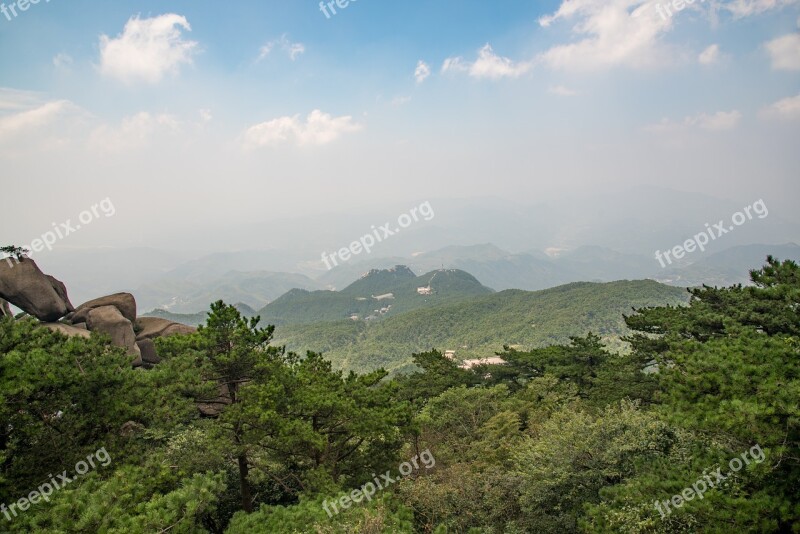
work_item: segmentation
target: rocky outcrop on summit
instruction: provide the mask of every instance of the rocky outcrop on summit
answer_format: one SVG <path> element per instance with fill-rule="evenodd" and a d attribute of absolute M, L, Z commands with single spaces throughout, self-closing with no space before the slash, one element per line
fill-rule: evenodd
<path fill-rule="evenodd" d="M 156 364 L 160 363 L 161 359 L 157 354 L 154 342 L 149 339 L 143 339 L 136 342 L 136 343 L 140 350 L 141 354 L 141 359 L 144 366 L 150 367 Z"/>
<path fill-rule="evenodd" d="M 109 305 L 89 309 L 86 323 L 89 331 L 96 331 L 109 335 L 113 345 L 127 349 L 129 355 L 140 356 L 140 350 L 136 343 L 136 339 L 133 328 L 133 323 L 124 316 L 117 307 Z"/>
<path fill-rule="evenodd" d="M 45 275 L 48 280 L 58 295 L 66 304 L 69 312 L 73 312 L 75 310 L 70 301 L 68 296 L 67 289 L 64 283 L 54 277 L 50 275 Z"/>
<path fill-rule="evenodd" d="M 57 321 L 75 309 L 68 300 L 65 285 L 53 277 L 49 277 L 42 272 L 33 260 L 23 257 L 20 261 L 12 260 L 0 261 L 0 297 L 29 314 L 45 322 Z"/>
<path fill-rule="evenodd" d="M 142 317 L 137 320 L 138 329 L 137 340 L 152 339 L 159 337 L 166 337 L 178 334 L 188 334 L 196 332 L 195 328 L 165 319 L 154 317 Z"/>
<path fill-rule="evenodd" d="M 134 296 L 129 293 L 119 293 L 102 297 L 83 303 L 76 310 L 70 302 L 65 284 L 53 277 L 44 274 L 31 258 L 23 257 L 18 261 L 14 259 L 0 261 L 0 317 L 13 317 L 9 302 L 42 322 L 42 327 L 73 337 L 90 338 L 93 331 L 110 336 L 112 345 L 124 348 L 132 358 L 133 367 L 151 367 L 160 362 L 153 338 L 196 332 L 195 328 L 164 319 L 145 317 L 137 320 L 137 306 Z"/>
<path fill-rule="evenodd" d="M 47 328 L 53 331 L 59 332 L 69 337 L 78 337 L 89 338 L 92 334 L 85 328 L 80 328 L 61 323 L 45 323 L 41 325 L 43 328 Z"/>
<path fill-rule="evenodd" d="M 137 307 L 135 299 L 131 293 L 119 293 L 95 299 L 82 304 L 76 309 L 74 315 L 70 316 L 70 320 L 73 324 L 81 322 L 86 322 L 89 312 L 93 309 L 106 306 L 114 306 L 128 320 L 132 323 L 136 323 L 137 313 Z"/>

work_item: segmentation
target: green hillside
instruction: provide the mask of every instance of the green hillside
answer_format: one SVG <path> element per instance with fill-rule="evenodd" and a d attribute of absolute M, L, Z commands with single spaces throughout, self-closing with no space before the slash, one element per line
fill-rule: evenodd
<path fill-rule="evenodd" d="M 343 289 L 341 293 L 349 295 L 360 296 L 383 293 L 388 288 L 392 288 L 400 286 L 417 278 L 417 275 L 410 269 L 403 265 L 399 265 L 388 269 L 372 269 L 357 280 Z"/>
<path fill-rule="evenodd" d="M 398 315 L 413 310 L 431 307 L 472 297 L 492 294 L 492 290 L 484 286 L 470 274 L 459 270 L 440 270 L 417 276 L 405 266 L 399 266 L 386 270 L 373 270 L 341 291 L 308 291 L 295 288 L 258 311 L 264 324 L 294 325 L 347 320 L 355 322 L 372 321 Z M 418 288 L 431 288 L 421 295 Z"/>
<path fill-rule="evenodd" d="M 622 348 L 619 337 L 627 332 L 622 314 L 630 314 L 633 308 L 661 305 L 680 305 L 689 301 L 686 290 L 646 280 L 605 283 L 575 283 L 535 292 L 511 290 L 402 314 L 378 322 L 342 321 L 315 324 L 278 326 L 275 340 L 293 350 L 308 350 L 323 351 L 326 357 L 342 368 L 364 371 L 382 366 L 391 371 L 405 371 L 411 369 L 411 354 L 429 349 L 454 350 L 458 359 L 491 356 L 506 344 L 527 349 L 568 342 L 570 336 L 581 336 L 591 331 L 603 337 L 614 347 Z"/>

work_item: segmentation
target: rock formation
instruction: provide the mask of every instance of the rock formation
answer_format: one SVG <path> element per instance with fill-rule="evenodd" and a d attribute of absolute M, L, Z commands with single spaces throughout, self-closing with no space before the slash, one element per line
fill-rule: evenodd
<path fill-rule="evenodd" d="M 195 328 L 159 318 L 137 318 L 137 308 L 135 298 L 129 293 L 119 293 L 95 299 L 74 308 L 70 302 L 65 284 L 53 277 L 43 273 L 32 259 L 24 257 L 19 260 L 0 261 L 0 317 L 13 316 L 9 303 L 41 321 L 43 327 L 70 337 L 91 338 L 91 332 L 98 332 L 109 336 L 113 345 L 124 348 L 133 359 L 133 367 L 152 367 L 160 362 L 153 339 L 159 337 L 196 332 Z"/>
<path fill-rule="evenodd" d="M 74 315 L 70 316 L 70 320 L 73 324 L 82 322 L 86 322 L 89 312 L 94 309 L 106 306 L 114 306 L 130 323 L 135 323 L 137 311 L 136 301 L 131 293 L 119 293 L 92 300 L 80 305 L 75 311 Z"/>
<path fill-rule="evenodd" d="M 64 284 L 54 278 L 45 276 L 33 260 L 23 257 L 18 263 L 16 260 L 0 261 L 0 297 L 24 311 L 42 321 L 48 322 L 57 321 L 75 309 L 68 299 L 66 288 Z"/>
<path fill-rule="evenodd" d="M 140 317 L 137 322 L 139 328 L 137 340 L 148 339 L 153 339 L 157 337 L 166 337 L 171 335 L 192 333 L 196 331 L 195 328 L 161 318 L 153 317 Z"/>
<path fill-rule="evenodd" d="M 86 328 L 80 328 L 62 323 L 44 323 L 41 327 L 47 328 L 53 331 L 59 332 L 69 337 L 77 337 L 90 338 L 91 334 Z"/>
<path fill-rule="evenodd" d="M 131 356 L 140 356 L 140 351 L 137 345 L 132 321 L 125 317 L 117 307 L 112 305 L 107 305 L 89 309 L 86 318 L 86 322 L 87 328 L 91 331 L 95 331 L 109 335 L 113 345 L 125 348 Z"/>

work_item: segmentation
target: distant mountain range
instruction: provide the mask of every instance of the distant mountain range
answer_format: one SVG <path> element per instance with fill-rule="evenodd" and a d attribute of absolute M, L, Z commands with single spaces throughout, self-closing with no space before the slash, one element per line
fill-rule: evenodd
<path fill-rule="evenodd" d="M 727 286 L 735 284 L 741 284 L 746 285 L 750 283 L 749 270 L 760 268 L 765 262 L 766 255 L 771 255 L 782 260 L 790 259 L 800 263 L 800 247 L 794 243 L 780 246 L 768 245 L 750 245 L 730 248 L 721 252 L 698 258 L 696 262 L 681 268 L 672 268 L 666 269 L 653 278 L 668 284 L 684 286 L 696 286 L 704 284 L 712 286 Z"/>
<path fill-rule="evenodd" d="M 736 249 L 761 246 L 780 257 L 796 258 L 800 234 L 798 216 L 781 208 L 786 199 L 766 199 L 770 212 L 764 219 L 755 218 L 709 244 L 706 251 L 689 254 L 681 263 L 662 269 L 653 256 L 656 250 L 668 250 L 704 229 L 705 223 L 727 219 L 757 198 L 736 201 L 654 187 L 637 187 L 579 193 L 515 202 L 493 198 L 428 198 L 436 217 L 414 225 L 376 245 L 369 255 L 364 254 L 328 272 L 320 256 L 346 246 L 377 224 L 392 220 L 415 204 L 391 199 L 344 213 L 300 213 L 292 219 L 272 219 L 246 225 L 226 226 L 224 220 L 177 238 L 166 233 L 144 239 L 149 248 L 70 249 L 60 243 L 54 252 L 37 254 L 36 262 L 66 282 L 73 301 L 80 303 L 100 295 L 129 290 L 137 297 L 142 310 L 164 308 L 174 312 L 197 313 L 215 299 L 246 303 L 257 310 L 295 287 L 309 291 L 342 289 L 370 270 L 405 265 L 418 274 L 444 268 L 468 271 L 483 284 L 496 290 L 511 288 L 536 290 L 574 281 L 603 281 L 651 278 L 680 284 L 740 282 L 746 270 L 762 263 L 763 257 L 750 264 Z M 716 263 L 715 255 L 728 251 L 735 264 Z"/>
<path fill-rule="evenodd" d="M 293 289 L 316 289 L 321 287 L 317 282 L 301 274 L 266 272 L 261 271 L 251 272 L 229 271 L 219 277 L 208 280 L 185 277 L 179 272 L 173 272 L 155 281 L 140 286 L 134 293 L 141 308 L 145 310 L 156 308 L 162 308 L 177 313 L 190 313 L 207 310 L 210 303 L 220 299 L 230 303 L 240 302 L 257 310 Z"/>
<path fill-rule="evenodd" d="M 650 279 L 682 287 L 705 284 L 721 286 L 747 282 L 748 270 L 762 265 L 769 254 L 784 259 L 800 260 L 800 246 L 791 243 L 784 245 L 747 245 L 685 259 L 695 262 L 684 261 L 679 265 L 663 267 L 652 257 L 621 253 L 601 247 L 586 246 L 552 255 L 536 252 L 517 254 L 508 253 L 491 244 L 461 247 L 454 246 L 408 258 L 376 258 L 335 268 L 318 278 L 318 282 L 334 287 L 339 287 L 366 270 L 384 268 L 392 264 L 402 263 L 417 271 L 426 271 L 433 268 L 454 268 L 469 272 L 484 284 L 496 290 L 513 289 L 537 290 L 577 281 L 591 281 L 604 282 L 629 279 Z"/>
<path fill-rule="evenodd" d="M 735 247 L 715 253 L 697 254 L 681 264 L 662 268 L 654 258 L 618 252 L 600 247 L 588 246 L 549 255 L 539 252 L 512 254 L 490 244 L 467 246 L 452 246 L 410 257 L 368 258 L 361 262 L 344 264 L 324 273 L 315 280 L 303 274 L 257 271 L 252 272 L 230 271 L 222 272 L 217 264 L 197 261 L 174 270 L 133 291 L 142 310 L 159 308 L 175 313 L 194 313 L 207 310 L 210 303 L 219 299 L 229 302 L 246 304 L 277 324 L 335 320 L 354 314 L 364 318 L 392 303 L 391 315 L 414 308 L 404 294 L 412 295 L 417 288 L 425 285 L 427 275 L 418 278 L 415 273 L 432 273 L 440 269 L 468 272 L 474 287 L 482 286 L 501 291 L 507 289 L 539 290 L 579 281 L 608 282 L 618 280 L 650 279 L 681 287 L 705 284 L 723 286 L 748 282 L 748 270 L 762 265 L 767 255 L 800 261 L 800 246 L 792 243 L 784 245 L 750 245 Z M 371 296 L 391 291 L 385 277 L 410 283 L 396 296 L 397 302 L 379 304 Z M 378 275 L 373 272 L 390 269 L 403 264 L 404 269 Z M 356 296 L 366 299 L 352 304 L 352 292 L 361 292 Z M 438 302 L 441 297 L 434 293 L 430 302 Z"/>

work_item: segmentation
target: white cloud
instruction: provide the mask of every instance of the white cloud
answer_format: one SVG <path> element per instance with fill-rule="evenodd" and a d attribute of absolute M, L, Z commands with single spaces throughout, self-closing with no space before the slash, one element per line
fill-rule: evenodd
<path fill-rule="evenodd" d="M 74 61 L 72 57 L 68 54 L 62 52 L 53 57 L 53 66 L 57 69 L 64 70 L 68 70 L 72 65 Z"/>
<path fill-rule="evenodd" d="M 319 110 L 313 110 L 303 122 L 299 115 L 282 117 L 252 126 L 244 133 L 244 146 L 248 149 L 285 144 L 294 144 L 298 146 L 317 145 L 323 145 L 333 142 L 345 134 L 360 131 L 363 126 L 353 121 L 351 116 L 334 117 Z"/>
<path fill-rule="evenodd" d="M 193 54 L 196 50 L 198 43 L 183 39 L 182 30 L 191 31 L 191 27 L 185 17 L 175 14 L 166 14 L 147 19 L 141 19 L 137 16 L 128 20 L 122 33 L 117 38 L 111 38 L 105 35 L 100 36 L 101 70 L 107 76 L 118 79 L 126 83 L 141 81 L 157 84 L 167 73 L 176 73 L 182 64 L 191 64 Z"/>
<path fill-rule="evenodd" d="M 174 116 L 166 114 L 153 115 L 147 112 L 141 112 L 131 116 L 125 117 L 119 126 L 113 126 L 104 125 L 96 128 L 89 138 L 89 148 L 102 150 L 108 152 L 120 152 L 145 147 L 152 144 L 155 139 L 166 134 L 178 133 L 181 129 L 179 121 Z"/>
<path fill-rule="evenodd" d="M 25 154 L 41 154 L 54 149 L 74 149 L 77 141 L 84 139 L 87 124 L 91 121 L 91 115 L 69 100 L 45 100 L 37 93 L 4 89 L 0 88 L 0 152 L 5 156 L 17 156 Z"/>
<path fill-rule="evenodd" d="M 724 131 L 734 129 L 739 123 L 743 115 L 738 110 L 733 110 L 728 112 L 718 112 L 714 114 L 708 114 L 704 113 L 693 116 L 689 116 L 680 121 L 674 121 L 670 119 L 663 119 L 659 123 L 647 126 L 645 129 L 652 132 L 677 132 L 698 129 L 709 131 Z"/>
<path fill-rule="evenodd" d="M 38 130 L 44 129 L 52 124 L 57 120 L 65 115 L 79 110 L 78 106 L 67 100 L 59 100 L 44 103 L 33 108 L 23 111 L 4 116 L 0 116 L 0 140 L 9 139 Z"/>
<path fill-rule="evenodd" d="M 298 55 L 304 54 L 305 50 L 305 46 L 301 43 L 291 43 L 287 51 L 291 60 L 294 61 Z"/>
<path fill-rule="evenodd" d="M 0 111 L 8 111 L 29 110 L 45 103 L 41 94 L 30 91 L 26 91 L 0 87 Z"/>
<path fill-rule="evenodd" d="M 394 98 L 393 98 L 390 104 L 394 107 L 399 107 L 411 101 L 412 97 L 410 96 L 398 96 Z"/>
<path fill-rule="evenodd" d="M 763 109 L 760 114 L 762 118 L 786 120 L 796 120 L 800 119 L 800 94 L 792 97 L 788 97 L 778 101 Z"/>
<path fill-rule="evenodd" d="M 474 62 L 465 62 L 461 57 L 452 57 L 445 60 L 442 67 L 442 72 L 466 72 L 472 77 L 480 79 L 490 79 L 495 80 L 503 78 L 517 78 L 530 71 L 533 65 L 529 62 L 516 62 L 508 58 L 496 55 L 490 45 L 486 44 L 479 51 L 477 60 Z"/>
<path fill-rule="evenodd" d="M 720 5 L 723 9 L 729 12 L 736 18 L 742 18 L 763 13 L 773 9 L 778 9 L 790 5 L 798 3 L 798 0 L 733 0 Z"/>
<path fill-rule="evenodd" d="M 712 44 L 701 52 L 698 57 L 698 62 L 703 65 L 711 65 L 717 63 L 719 60 L 721 55 L 720 52 L 720 48 L 718 44 Z"/>
<path fill-rule="evenodd" d="M 661 37 L 672 28 L 672 18 L 659 16 L 656 10 L 659 1 L 647 0 L 564 0 L 559 9 L 553 15 L 542 17 L 539 21 L 541 26 L 548 27 L 561 19 L 575 21 L 571 31 L 581 40 L 568 44 L 554 46 L 539 56 L 540 60 L 554 68 L 585 70 L 614 66 L 649 67 L 669 60 L 668 51 L 660 41 Z"/>
<path fill-rule="evenodd" d="M 566 97 L 578 95 L 578 92 L 561 85 L 556 86 L 551 86 L 548 90 L 549 93 L 554 95 Z"/>
<path fill-rule="evenodd" d="M 276 46 L 279 46 L 289 57 L 293 62 L 299 55 L 304 54 L 306 49 L 304 44 L 299 42 L 291 42 L 286 34 L 283 34 L 280 38 L 267 43 L 261 47 L 257 62 L 260 62 L 268 56 Z"/>
<path fill-rule="evenodd" d="M 773 70 L 800 70 L 800 33 L 795 33 L 782 36 L 766 43 L 765 45 L 770 57 Z"/>
<path fill-rule="evenodd" d="M 271 52 L 274 47 L 274 42 L 269 42 L 264 45 L 260 48 L 259 55 L 257 62 L 262 60 L 266 58 Z"/>
<path fill-rule="evenodd" d="M 414 73 L 415 78 L 417 83 L 420 84 L 423 82 L 430 76 L 431 72 L 429 65 L 424 62 L 423 60 L 419 60 Z"/>

